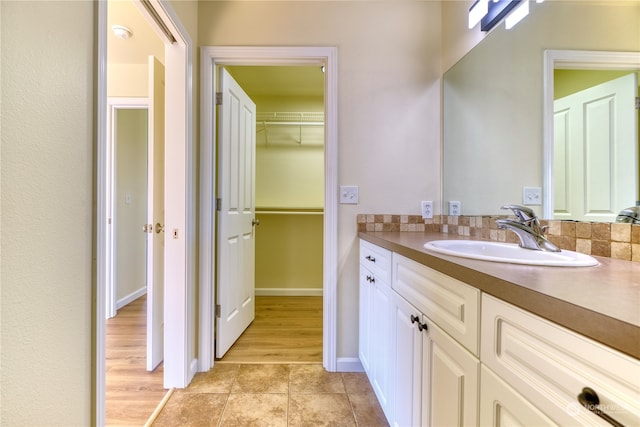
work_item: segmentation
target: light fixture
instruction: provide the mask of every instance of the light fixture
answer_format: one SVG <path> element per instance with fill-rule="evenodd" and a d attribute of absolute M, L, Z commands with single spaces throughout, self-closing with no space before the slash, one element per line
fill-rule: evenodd
<path fill-rule="evenodd" d="M 513 11 L 510 15 L 506 17 L 505 22 L 505 26 L 507 30 L 512 28 L 525 17 L 529 14 L 529 0 L 524 0 L 524 2 Z"/>
<path fill-rule="evenodd" d="M 112 30 L 115 36 L 124 40 L 127 40 L 133 36 L 133 34 L 132 30 L 127 27 L 119 25 L 112 25 Z"/>
<path fill-rule="evenodd" d="M 476 0 L 469 10 L 468 21 L 468 28 L 471 29 L 475 27 L 482 19 L 486 15 L 488 11 L 488 6 L 489 0 Z"/>

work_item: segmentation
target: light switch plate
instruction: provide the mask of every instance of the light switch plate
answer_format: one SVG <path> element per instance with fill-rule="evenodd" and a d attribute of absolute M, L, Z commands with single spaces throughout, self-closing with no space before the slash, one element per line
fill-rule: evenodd
<path fill-rule="evenodd" d="M 541 187 L 523 187 L 523 205 L 542 205 L 541 192 Z"/>
<path fill-rule="evenodd" d="M 340 186 L 340 204 L 358 204 L 359 194 L 359 186 Z"/>

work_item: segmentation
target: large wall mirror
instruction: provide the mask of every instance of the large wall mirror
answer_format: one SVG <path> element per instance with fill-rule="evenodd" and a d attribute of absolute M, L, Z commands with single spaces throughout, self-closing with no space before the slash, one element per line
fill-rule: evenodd
<path fill-rule="evenodd" d="M 509 203 L 523 203 L 523 187 L 545 188 L 540 201 L 532 207 L 543 217 L 549 218 L 612 221 L 611 215 L 573 217 L 569 214 L 555 215 L 553 204 L 559 194 L 554 194 L 553 150 L 543 148 L 553 140 L 553 114 L 545 110 L 545 94 L 554 93 L 552 81 L 547 74 L 550 54 L 558 68 L 568 68 L 560 52 L 640 52 L 640 2 L 621 1 L 593 2 L 563 1 L 547 1 L 532 8 L 530 15 L 513 29 L 496 28 L 446 73 L 443 82 L 444 99 L 443 196 L 444 215 L 450 199 L 460 201 L 464 215 L 488 215 L 505 214 L 499 207 Z M 617 187 L 629 185 L 633 195 L 621 202 L 631 207 L 639 198 L 638 155 L 638 110 L 635 110 L 634 138 L 624 157 L 632 159 L 632 171 L 625 165 L 625 180 L 615 177 L 611 180 Z M 624 60 L 622 69 L 613 53 L 611 67 L 600 61 L 591 68 L 600 72 L 609 68 L 637 76 L 640 66 L 640 53 Z M 610 171 L 601 171 L 601 176 L 610 175 Z M 569 80 L 580 80 L 573 76 Z"/>

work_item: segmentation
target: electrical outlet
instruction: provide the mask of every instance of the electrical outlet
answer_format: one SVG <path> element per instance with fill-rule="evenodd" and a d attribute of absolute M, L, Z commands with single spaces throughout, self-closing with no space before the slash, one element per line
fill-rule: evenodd
<path fill-rule="evenodd" d="M 523 187 L 523 205 L 541 205 L 541 187 Z"/>
<path fill-rule="evenodd" d="M 421 204 L 421 210 L 422 218 L 425 219 L 429 219 L 433 218 L 433 202 L 431 201 L 422 201 Z"/>
<path fill-rule="evenodd" d="M 359 190 L 358 186 L 340 186 L 340 204 L 358 204 L 359 194 Z"/>
<path fill-rule="evenodd" d="M 461 215 L 461 202 L 459 201 L 449 201 L 449 215 L 452 216 L 457 216 Z"/>

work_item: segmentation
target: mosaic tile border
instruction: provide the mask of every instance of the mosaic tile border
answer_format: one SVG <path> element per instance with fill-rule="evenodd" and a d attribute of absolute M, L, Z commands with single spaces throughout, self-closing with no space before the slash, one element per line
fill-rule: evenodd
<path fill-rule="evenodd" d="M 586 254 L 631 261 L 640 263 L 640 225 L 552 220 L 541 220 L 542 225 L 548 227 L 547 238 L 562 249 L 570 250 Z M 424 219 L 418 215 L 372 214 L 357 214 L 357 231 L 376 231 L 441 232 L 460 236 L 475 237 L 496 241 L 517 243 L 517 239 L 514 234 L 497 228 L 495 220 L 501 218 L 508 218 L 508 216 L 451 216 L 435 215 L 433 219 Z"/>

